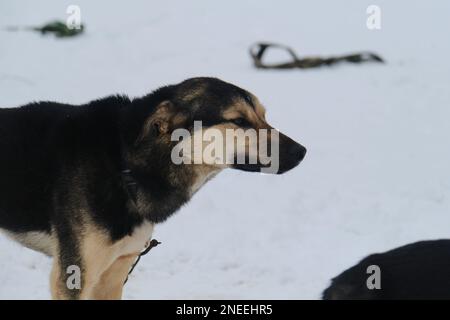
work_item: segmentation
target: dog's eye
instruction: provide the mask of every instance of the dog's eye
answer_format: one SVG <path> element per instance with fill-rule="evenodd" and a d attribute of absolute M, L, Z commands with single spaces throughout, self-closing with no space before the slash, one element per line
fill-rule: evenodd
<path fill-rule="evenodd" d="M 229 121 L 233 123 L 236 125 L 241 127 L 246 126 L 250 125 L 249 124 L 247 120 L 243 118 L 235 118 L 237 119 L 233 119 Z"/>

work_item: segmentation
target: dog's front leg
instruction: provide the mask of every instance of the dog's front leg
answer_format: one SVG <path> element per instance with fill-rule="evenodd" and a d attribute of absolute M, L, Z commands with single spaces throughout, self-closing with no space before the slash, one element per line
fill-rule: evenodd
<path fill-rule="evenodd" d="M 52 299 L 62 300 L 73 299 L 80 299 L 81 295 L 84 290 L 85 286 L 84 266 L 83 266 L 81 257 L 75 247 L 67 244 L 67 242 L 63 243 L 59 242 L 57 246 L 56 252 L 52 253 L 54 258 L 50 278 L 50 284 Z"/>
<path fill-rule="evenodd" d="M 75 298 L 79 296 L 79 292 L 70 292 L 67 288 L 64 275 L 65 271 L 61 265 L 61 260 L 59 256 L 55 256 L 54 259 L 50 279 L 50 286 L 52 299 L 57 300 L 61 300 L 66 299 Z"/>
<path fill-rule="evenodd" d="M 86 229 L 84 232 L 84 237 L 77 242 L 67 241 L 67 234 L 63 237 L 63 241 L 59 241 L 57 251 L 54 255 L 54 261 L 51 276 L 51 291 L 53 299 L 120 299 L 121 297 L 123 283 L 130 267 L 138 253 L 120 258 L 116 248 L 105 234 L 96 230 L 95 232 Z"/>
<path fill-rule="evenodd" d="M 135 254 L 131 254 L 119 257 L 112 264 L 101 276 L 99 280 L 96 284 L 91 294 L 91 299 L 106 300 L 117 300 L 122 298 L 122 292 L 124 283 L 133 264 L 136 260 L 139 254 L 137 253 Z"/>

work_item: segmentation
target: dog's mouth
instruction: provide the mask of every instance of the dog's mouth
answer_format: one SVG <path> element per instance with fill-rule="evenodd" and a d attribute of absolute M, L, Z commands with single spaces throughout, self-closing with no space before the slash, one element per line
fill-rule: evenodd
<path fill-rule="evenodd" d="M 287 144 L 281 146 L 279 154 L 276 158 L 272 156 L 271 162 L 267 164 L 263 164 L 259 162 L 254 164 L 247 162 L 240 164 L 235 161 L 232 167 L 239 170 L 250 172 L 258 172 L 274 174 L 282 174 L 289 171 L 299 165 L 305 157 L 307 150 L 305 147 L 292 140 Z"/>
<path fill-rule="evenodd" d="M 249 172 L 261 172 L 262 168 L 264 168 L 264 166 L 257 164 L 235 164 L 234 163 L 233 168 L 236 169 Z"/>

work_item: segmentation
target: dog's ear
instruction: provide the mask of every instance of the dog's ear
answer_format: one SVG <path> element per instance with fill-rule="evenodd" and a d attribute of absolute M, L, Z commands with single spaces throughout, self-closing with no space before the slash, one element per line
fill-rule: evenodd
<path fill-rule="evenodd" d="M 155 111 L 148 120 L 147 125 L 146 123 L 147 130 L 143 130 L 148 133 L 152 132 L 157 135 L 164 134 L 168 132 L 169 130 L 171 118 L 173 117 L 174 111 L 174 106 L 172 102 L 168 100 L 162 102 L 157 106 Z"/>
<path fill-rule="evenodd" d="M 174 113 L 174 106 L 172 102 L 168 100 L 162 102 L 155 107 L 155 111 L 146 119 L 140 133 L 136 143 L 139 143 L 145 140 L 151 136 L 160 136 L 164 134 L 169 132 L 170 122 L 171 117 Z"/>

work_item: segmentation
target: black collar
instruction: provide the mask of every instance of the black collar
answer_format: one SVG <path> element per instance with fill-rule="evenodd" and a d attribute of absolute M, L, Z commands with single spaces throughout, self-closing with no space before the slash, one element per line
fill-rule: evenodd
<path fill-rule="evenodd" d="M 125 150 L 126 150 L 124 141 L 122 136 L 120 139 L 120 154 L 121 178 L 122 184 L 124 188 L 128 198 L 136 208 L 137 206 L 137 191 L 138 185 L 136 180 L 132 172 L 129 168 L 126 158 L 127 158 Z"/>
<path fill-rule="evenodd" d="M 137 183 L 130 169 L 122 169 L 121 174 L 123 185 L 129 198 L 136 207 L 137 205 Z"/>

